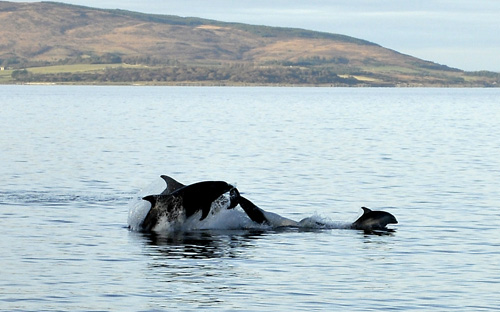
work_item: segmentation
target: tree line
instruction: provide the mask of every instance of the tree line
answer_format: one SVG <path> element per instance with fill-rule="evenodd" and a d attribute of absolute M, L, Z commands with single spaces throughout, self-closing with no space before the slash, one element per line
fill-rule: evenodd
<path fill-rule="evenodd" d="M 219 82 L 265 84 L 324 84 L 347 85 L 355 85 L 360 82 L 354 78 L 346 78 L 338 76 L 334 68 L 308 68 L 288 66 L 262 66 L 240 65 L 214 66 L 193 66 L 182 65 L 178 66 L 169 66 L 133 68 L 120 67 L 116 68 L 108 68 L 102 71 L 91 72 L 57 73 L 53 74 L 43 73 L 33 73 L 25 69 L 13 71 L 12 78 L 19 82 L 72 83 L 90 83 L 94 82 L 103 83 L 123 83 L 144 82 L 155 83 L 206 82 Z"/>

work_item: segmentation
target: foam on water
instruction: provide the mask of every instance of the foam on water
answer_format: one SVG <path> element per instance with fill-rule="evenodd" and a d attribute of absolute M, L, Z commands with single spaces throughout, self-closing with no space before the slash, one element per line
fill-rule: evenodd
<path fill-rule="evenodd" d="M 142 222 L 151 208 L 151 203 L 141 199 L 148 195 L 161 193 L 166 187 L 166 183 L 161 179 L 157 179 L 146 187 L 138 192 L 129 202 L 128 207 L 129 207 L 128 218 L 128 222 L 129 228 L 135 231 L 139 231 Z"/>
<path fill-rule="evenodd" d="M 225 207 L 214 213 L 210 213 L 208 217 L 200 221 L 201 212 L 199 212 L 189 218 L 182 227 L 182 231 L 207 230 L 236 230 L 245 229 L 262 228 L 264 227 L 250 220 L 244 211 L 243 212 L 240 208 L 228 209 Z"/>
<path fill-rule="evenodd" d="M 126 194 L 115 194 L 97 193 L 93 194 L 89 192 L 83 193 L 78 193 L 66 190 L 52 190 L 48 191 L 24 190 L 22 191 L 0 191 L 0 204 L 25 205 L 24 204 L 45 206 L 56 205 L 64 205 L 70 203 L 80 202 L 89 203 L 105 203 L 123 201 Z"/>
<path fill-rule="evenodd" d="M 303 219 L 298 223 L 298 227 L 304 228 L 317 229 L 350 229 L 352 222 L 333 221 L 327 218 L 322 217 L 318 215 L 314 215 Z"/>

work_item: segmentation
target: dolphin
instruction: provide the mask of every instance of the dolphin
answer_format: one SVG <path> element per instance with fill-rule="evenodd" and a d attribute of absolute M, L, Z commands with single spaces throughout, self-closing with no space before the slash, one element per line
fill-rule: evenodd
<path fill-rule="evenodd" d="M 305 218 L 298 222 L 282 217 L 276 214 L 265 211 L 257 206 L 247 199 L 240 195 L 237 201 L 252 221 L 261 224 L 281 227 L 285 226 L 292 227 L 302 227 L 311 223 L 313 221 L 316 226 L 327 227 L 327 225 L 321 222 L 315 221 L 310 218 Z M 366 207 L 362 207 L 363 211 L 363 215 L 350 225 L 351 229 L 363 230 L 368 232 L 376 230 L 381 231 L 390 231 L 386 226 L 388 224 L 397 224 L 398 222 L 392 214 L 384 211 L 373 211 Z"/>
<path fill-rule="evenodd" d="M 356 221 L 352 223 L 351 228 L 354 229 L 368 231 L 379 230 L 386 231 L 388 230 L 386 226 L 388 224 L 397 224 L 398 222 L 395 217 L 391 214 L 387 212 L 383 211 L 374 211 L 366 207 L 362 207 L 363 211 L 363 215 L 359 217 Z"/>
<path fill-rule="evenodd" d="M 185 186 L 167 176 L 161 176 L 167 182 L 167 188 L 161 193 L 157 195 L 149 195 L 141 198 L 151 203 L 151 208 L 141 224 L 142 231 L 153 231 L 160 221 L 165 220 L 169 222 L 175 222 L 182 223 L 188 218 L 200 211 L 201 215 L 200 221 L 207 217 L 211 209 L 212 204 L 221 198 L 224 194 L 229 192 L 229 204 L 228 209 L 234 208 L 237 204 L 237 200 L 239 193 L 235 187 L 223 181 L 204 181 Z"/>

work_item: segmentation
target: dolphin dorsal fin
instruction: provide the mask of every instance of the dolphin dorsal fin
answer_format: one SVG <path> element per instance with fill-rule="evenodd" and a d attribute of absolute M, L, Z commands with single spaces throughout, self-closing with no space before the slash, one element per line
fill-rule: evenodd
<path fill-rule="evenodd" d="M 175 191 L 186 186 L 170 177 L 165 175 L 161 175 L 161 178 L 166 182 L 167 186 L 167 188 L 160 194 L 162 195 L 166 195 L 170 194 Z"/>
<path fill-rule="evenodd" d="M 363 214 L 366 214 L 372 211 L 372 210 L 366 207 L 361 207 L 363 210 Z"/>
<path fill-rule="evenodd" d="M 151 203 L 151 204 L 152 209 L 155 205 L 157 200 L 157 196 L 155 195 L 149 195 L 142 198 L 142 199 L 147 201 Z"/>

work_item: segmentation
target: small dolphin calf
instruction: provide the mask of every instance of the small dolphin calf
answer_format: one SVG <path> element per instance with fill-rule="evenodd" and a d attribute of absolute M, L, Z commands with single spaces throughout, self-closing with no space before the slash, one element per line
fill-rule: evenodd
<path fill-rule="evenodd" d="M 383 211 L 372 211 L 370 208 L 362 207 L 363 211 L 363 215 L 356 220 L 356 221 L 352 223 L 351 228 L 353 229 L 369 231 L 378 230 L 386 231 L 388 230 L 386 226 L 388 224 L 397 224 L 398 222 L 395 217 L 391 214 L 387 212 Z"/>

